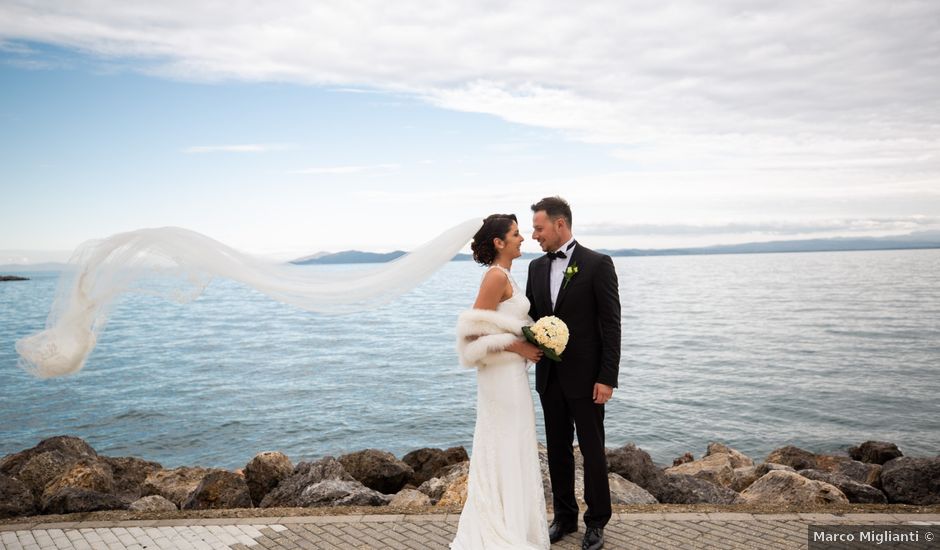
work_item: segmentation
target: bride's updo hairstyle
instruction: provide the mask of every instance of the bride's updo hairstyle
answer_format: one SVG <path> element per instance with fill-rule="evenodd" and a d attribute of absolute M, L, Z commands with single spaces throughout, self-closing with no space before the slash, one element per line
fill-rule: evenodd
<path fill-rule="evenodd" d="M 513 214 L 493 214 L 484 219 L 482 226 L 473 237 L 471 245 L 471 249 L 473 253 L 473 259 L 478 263 L 485 266 L 491 265 L 495 260 L 497 256 L 497 250 L 493 241 L 497 238 L 505 240 L 513 224 L 517 222 L 517 217 Z"/>

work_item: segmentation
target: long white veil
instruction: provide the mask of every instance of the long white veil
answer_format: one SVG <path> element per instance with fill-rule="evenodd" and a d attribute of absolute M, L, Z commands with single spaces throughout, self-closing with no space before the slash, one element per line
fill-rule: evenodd
<path fill-rule="evenodd" d="M 56 295 L 44 330 L 18 340 L 16 346 L 21 367 L 41 378 L 56 377 L 79 372 L 94 348 L 98 334 L 103 330 L 115 300 L 126 291 L 148 292 L 180 302 L 190 301 L 199 296 L 213 277 L 223 277 L 244 283 L 277 300 L 315 312 L 344 313 L 364 310 L 392 300 L 413 288 L 454 257 L 482 225 L 482 219 L 478 218 L 461 223 L 402 257 L 381 266 L 364 266 L 338 272 L 312 271 L 299 266 L 271 262 L 239 252 L 224 244 L 194 231 L 173 227 L 142 229 L 114 235 L 105 239 L 86 242 L 76 249 L 60 279 Z M 148 284 L 155 275 L 173 284 Z"/>

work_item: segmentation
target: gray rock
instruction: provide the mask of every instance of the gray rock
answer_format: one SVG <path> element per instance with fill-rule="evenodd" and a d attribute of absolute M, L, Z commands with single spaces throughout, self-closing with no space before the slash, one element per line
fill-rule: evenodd
<path fill-rule="evenodd" d="M 418 486 L 417 490 L 429 497 L 429 500 L 432 505 L 437 503 L 446 491 L 448 484 L 441 478 L 432 478 Z"/>
<path fill-rule="evenodd" d="M 619 475 L 625 479 L 634 483 L 648 490 L 659 482 L 659 480 L 664 474 L 653 462 L 649 454 L 631 443 L 620 448 L 612 449 L 607 449 L 608 471 Z"/>
<path fill-rule="evenodd" d="M 404 508 L 419 508 L 431 505 L 431 500 L 429 496 L 415 489 L 406 489 L 399 491 L 390 502 L 388 506 Z"/>
<path fill-rule="evenodd" d="M 611 504 L 627 505 L 638 504 L 654 504 L 658 503 L 655 497 L 643 488 L 627 480 L 615 473 L 608 473 L 608 479 L 610 488 L 611 500 Z"/>
<path fill-rule="evenodd" d="M 751 458 L 736 450 L 721 443 L 716 442 L 712 442 L 707 445 L 706 457 L 721 454 L 727 455 L 730 461 L 731 465 L 734 469 L 745 467 L 754 466 L 754 462 Z"/>
<path fill-rule="evenodd" d="M 734 491 L 739 492 L 743 491 L 753 483 L 771 471 L 780 470 L 785 471 L 796 472 L 793 468 L 784 465 L 772 463 L 763 463 L 759 465 L 734 469 L 734 480 L 731 487 Z"/>
<path fill-rule="evenodd" d="M 670 474 L 661 476 L 650 487 L 645 488 L 661 503 L 676 504 L 734 504 L 738 495 L 732 490 L 686 474 Z"/>
<path fill-rule="evenodd" d="M 142 494 L 142 486 L 150 474 L 163 469 L 159 463 L 148 461 L 133 457 L 110 457 L 100 456 L 99 460 L 110 467 L 113 480 L 113 494 L 130 502 L 138 500 Z"/>
<path fill-rule="evenodd" d="M 53 450 L 58 450 L 66 454 L 78 457 L 96 458 L 98 454 L 89 444 L 80 438 L 72 436 L 64 435 L 62 436 L 56 436 L 42 440 L 34 449 L 38 452 L 43 452 Z"/>
<path fill-rule="evenodd" d="M 358 481 L 345 481 L 333 479 L 328 479 L 305 488 L 300 497 L 300 505 L 306 507 L 358 506 L 387 506 L 393 497 L 368 488 Z"/>
<path fill-rule="evenodd" d="M 900 457 L 889 461 L 883 465 L 881 476 L 882 487 L 890 502 L 918 505 L 927 505 L 940 504 L 940 455 L 936 458 L 920 458 Z"/>
<path fill-rule="evenodd" d="M 666 469 L 665 473 L 669 475 L 676 474 L 684 474 L 693 476 L 723 487 L 731 487 L 735 477 L 730 455 L 726 453 L 709 454 L 699 460 L 693 461 Z"/>
<path fill-rule="evenodd" d="M 871 441 L 866 441 L 860 445 L 849 449 L 849 454 L 852 458 L 861 462 L 883 465 L 890 460 L 904 456 L 895 444 L 889 442 Z"/>
<path fill-rule="evenodd" d="M 541 443 L 538 443 L 539 460 L 543 487 L 543 495 L 547 506 L 553 505 L 553 496 L 550 477 L 550 472 L 548 464 L 547 451 L 547 447 Z"/>
<path fill-rule="evenodd" d="M 141 487 L 142 496 L 159 495 L 181 507 L 183 503 L 187 498 L 198 486 L 204 477 L 213 470 L 197 467 L 181 467 L 173 469 L 163 469 L 152 472 L 146 478 Z"/>
<path fill-rule="evenodd" d="M 333 457 L 328 456 L 316 462 L 302 462 L 296 465 L 291 475 L 281 481 L 276 488 L 269 492 L 262 500 L 261 508 L 280 507 L 293 507 L 302 506 L 302 494 L 307 487 L 314 485 L 325 480 L 350 481 L 356 480 L 346 471 L 341 463 Z"/>
<path fill-rule="evenodd" d="M 838 488 L 847 498 L 850 503 L 875 504 L 883 504 L 888 502 L 883 492 L 869 485 L 860 483 L 842 474 L 826 472 L 818 470 L 802 470 L 797 473 L 808 479 L 825 482 Z"/>
<path fill-rule="evenodd" d="M 584 480 L 584 460 L 579 445 L 574 445 L 573 450 L 575 465 L 575 488 L 576 500 L 580 506 L 587 506 L 583 499 L 585 483 Z M 546 462 L 546 468 L 548 465 L 546 460 Z"/>
<path fill-rule="evenodd" d="M 786 465 L 769 462 L 766 462 L 761 464 L 756 467 L 756 471 L 761 478 L 768 473 L 772 471 L 779 471 L 796 472 L 796 470 L 791 467 Z"/>
<path fill-rule="evenodd" d="M 414 471 L 408 464 L 399 460 L 391 453 L 374 449 L 368 449 L 344 455 L 338 459 L 348 473 L 367 487 L 385 494 L 395 494 L 413 477 Z"/>
<path fill-rule="evenodd" d="M 793 472 L 777 470 L 768 473 L 759 479 L 740 494 L 740 500 L 745 503 L 752 504 L 759 504 L 801 506 L 815 506 L 833 504 L 848 504 L 848 500 L 838 488 L 825 482 L 811 480 Z"/>
<path fill-rule="evenodd" d="M 285 454 L 278 452 L 262 452 L 254 456 L 244 468 L 245 477 L 253 504 L 259 505 L 265 496 L 293 472 L 294 466 L 290 460 Z"/>
<path fill-rule="evenodd" d="M 0 518 L 4 518 L 31 515 L 36 511 L 36 502 L 34 496 L 28 487 L 23 483 L 16 479 L 4 474 L 0 474 Z"/>
<path fill-rule="evenodd" d="M 75 463 L 64 473 L 52 481 L 45 487 L 41 500 L 44 502 L 64 488 L 76 488 L 106 494 L 111 494 L 113 490 L 113 479 L 110 467 L 106 464 L 96 459 L 82 458 Z"/>
<path fill-rule="evenodd" d="M 176 505 L 163 497 L 158 495 L 150 495 L 139 499 L 131 503 L 128 509 L 132 511 L 141 512 L 170 512 L 179 510 Z"/>
<path fill-rule="evenodd" d="M 845 475 L 857 482 L 879 488 L 881 487 L 880 478 L 882 466 L 878 464 L 866 463 L 858 461 L 846 456 L 817 455 L 817 469 L 826 472 Z"/>
<path fill-rule="evenodd" d="M 752 466 L 734 469 L 734 478 L 732 482 L 731 489 L 737 492 L 741 492 L 760 477 L 756 475 L 757 466 Z"/>
<path fill-rule="evenodd" d="M 453 464 L 470 460 L 464 447 L 454 447 L 444 450 L 433 448 L 423 448 L 412 451 L 402 457 L 402 461 L 413 469 L 414 473 L 409 482 L 419 486 L 431 478 L 436 477 L 442 469 Z"/>
<path fill-rule="evenodd" d="M 66 487 L 45 499 L 42 511 L 47 514 L 58 514 L 81 513 L 106 510 L 120 510 L 127 509 L 128 505 L 125 501 L 115 496 L 85 489 L 70 487 Z"/>
<path fill-rule="evenodd" d="M 465 504 L 468 492 L 469 474 L 460 476 L 448 484 L 444 493 L 436 504 L 436 506 L 460 508 Z"/>
<path fill-rule="evenodd" d="M 232 472 L 221 470 L 217 470 L 209 473 L 202 479 L 196 488 L 182 503 L 181 509 L 188 510 L 228 509 L 235 508 L 251 508 L 252 504 L 248 486 L 243 476 Z"/>
<path fill-rule="evenodd" d="M 773 451 L 766 457 L 765 462 L 786 465 L 796 470 L 809 469 L 815 469 L 817 465 L 816 460 L 816 455 L 810 452 L 794 446 L 786 446 Z"/>
<path fill-rule="evenodd" d="M 58 450 L 52 450 L 31 455 L 25 464 L 21 464 L 16 474 L 11 474 L 27 486 L 31 491 L 38 501 L 42 496 L 47 485 L 60 476 L 66 473 L 80 458 L 68 455 Z"/>
<path fill-rule="evenodd" d="M 437 504 L 449 490 L 463 479 L 467 477 L 469 473 L 469 461 L 465 461 L 445 468 L 440 472 L 440 477 L 433 478 L 422 484 L 417 490 L 429 496 L 432 504 Z"/>
<path fill-rule="evenodd" d="M 4 457 L 0 462 L 0 473 L 15 477 L 19 477 L 20 470 L 35 456 L 47 452 L 57 451 L 70 458 L 76 460 L 80 458 L 96 458 L 97 454 L 93 448 L 80 438 L 69 436 L 57 436 L 45 439 L 32 448 Z"/>
<path fill-rule="evenodd" d="M 674 459 L 672 465 L 677 466 L 691 462 L 695 460 L 693 453 L 687 452 L 681 456 Z"/>

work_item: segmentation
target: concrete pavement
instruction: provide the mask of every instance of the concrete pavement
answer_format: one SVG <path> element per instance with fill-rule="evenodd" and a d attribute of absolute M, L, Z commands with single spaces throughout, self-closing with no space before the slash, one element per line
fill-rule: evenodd
<path fill-rule="evenodd" d="M 350 549 L 446 549 L 456 530 L 458 514 L 420 515 L 384 515 L 355 515 L 109 521 L 57 523 L 32 522 L 0 524 L 0 548 L 12 550 L 78 549 L 83 550 L 145 550 Z M 605 530 L 607 549 L 633 548 L 646 549 L 750 549 L 755 548 L 806 549 L 808 525 L 877 525 L 926 527 L 940 534 L 940 514 L 762 514 L 740 513 L 617 513 Z M 552 546 L 553 550 L 575 550 L 581 547 L 579 532 Z"/>

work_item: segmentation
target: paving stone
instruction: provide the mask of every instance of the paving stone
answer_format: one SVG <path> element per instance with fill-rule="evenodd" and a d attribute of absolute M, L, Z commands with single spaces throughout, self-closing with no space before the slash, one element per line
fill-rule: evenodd
<path fill-rule="evenodd" d="M 447 548 L 456 531 L 458 514 L 416 515 L 374 515 L 288 517 L 280 518 L 228 518 L 148 521 L 27 524 L 16 530 L 0 529 L 0 548 L 24 550 L 76 549 L 189 550 L 268 550 L 378 548 L 398 550 Z M 745 550 L 752 548 L 805 548 L 807 526 L 814 523 L 893 524 L 940 524 L 940 514 L 746 514 L 723 512 L 719 513 L 678 513 L 616 514 L 605 531 L 609 548 L 645 548 L 656 549 L 693 548 Z M 565 538 L 551 550 L 578 550 L 584 526 L 580 532 Z"/>

